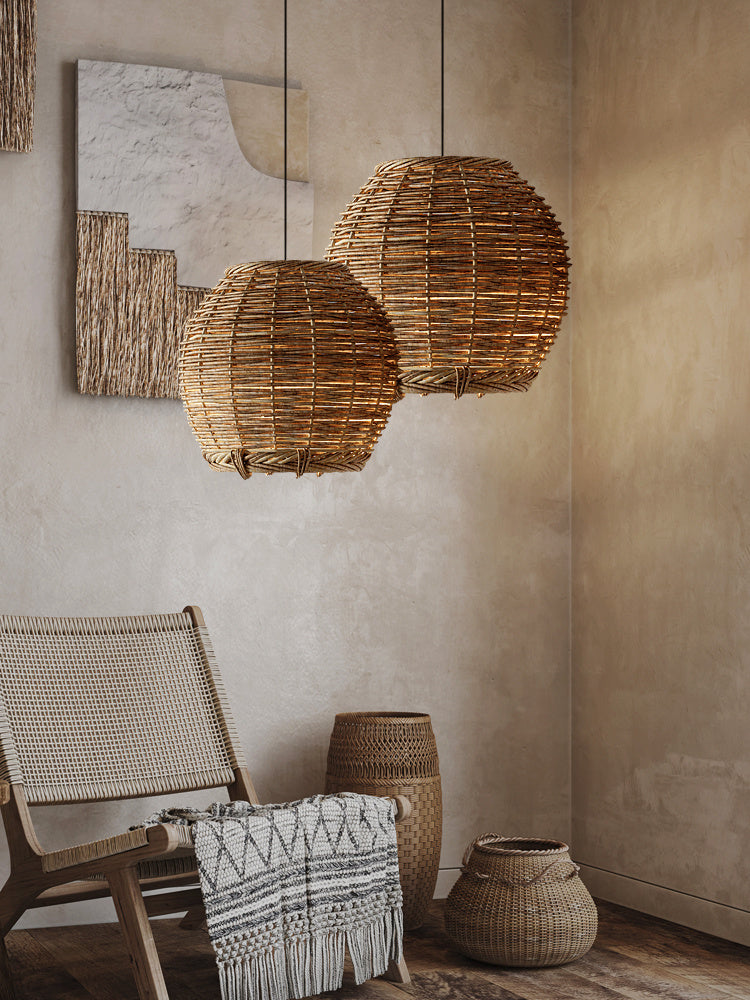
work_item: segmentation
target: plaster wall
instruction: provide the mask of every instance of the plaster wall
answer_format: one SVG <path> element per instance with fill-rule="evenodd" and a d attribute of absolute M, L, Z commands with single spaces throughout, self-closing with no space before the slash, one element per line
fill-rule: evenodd
<path fill-rule="evenodd" d="M 124 5 L 96 0 L 40 0 L 35 145 L 31 155 L 0 154 L 0 438 L 1 608 L 14 613 L 65 615 L 171 611 L 193 602 L 203 607 L 259 792 L 265 800 L 283 800 L 320 790 L 334 713 L 354 709 L 410 709 L 431 712 L 441 754 L 445 807 L 443 869 L 456 870 L 466 843 L 484 829 L 566 838 L 569 833 L 569 333 L 567 324 L 530 393 L 466 399 L 409 397 L 397 405 L 373 457 L 361 475 L 240 478 L 212 471 L 201 459 L 179 402 L 82 397 L 74 389 L 75 59 L 102 59 L 201 70 L 240 80 L 280 83 L 283 64 L 282 4 L 277 0 L 132 0 Z M 376 5 L 339 0 L 289 0 L 289 75 L 309 96 L 309 175 L 315 187 L 314 254 L 321 257 L 333 222 L 378 161 L 440 151 L 439 5 L 433 0 L 380 0 Z M 479 0 L 468 5 L 448 0 L 446 15 L 446 151 L 506 157 L 547 198 L 568 230 L 569 5 L 553 0 Z M 42 843 L 49 848 L 118 830 L 155 807 L 150 801 L 35 811 Z M 113 912 L 98 905 L 41 910 L 28 921 L 52 924 L 110 918 Z"/>
<path fill-rule="evenodd" d="M 750 711 L 750 447 L 747 430 L 750 215 L 750 63 L 747 58 L 750 8 L 745 1 L 708 3 L 697 0 L 576 0 L 573 6 L 573 189 L 574 193 L 573 514 L 574 845 L 594 891 L 610 899 L 750 944 L 747 886 L 750 879 L 750 757 L 747 722 Z"/>

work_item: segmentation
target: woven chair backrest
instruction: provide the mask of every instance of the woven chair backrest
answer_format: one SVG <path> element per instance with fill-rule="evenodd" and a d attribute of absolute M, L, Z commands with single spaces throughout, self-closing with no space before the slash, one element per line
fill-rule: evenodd
<path fill-rule="evenodd" d="M 214 656 L 206 629 L 195 625 L 189 613 L 117 618 L 43 618 L 0 616 L 0 779 L 22 784 L 30 805 L 118 799 L 220 787 L 234 781 L 234 768 L 244 765 L 221 685 L 214 667 Z"/>

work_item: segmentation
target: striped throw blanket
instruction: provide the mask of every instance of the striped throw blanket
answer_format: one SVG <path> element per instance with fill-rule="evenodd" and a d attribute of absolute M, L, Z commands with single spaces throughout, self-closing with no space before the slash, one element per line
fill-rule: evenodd
<path fill-rule="evenodd" d="M 158 822 L 191 822 L 209 931 L 217 957 L 223 1000 L 292 1000 L 339 988 L 342 983 L 345 949 L 350 953 L 357 984 L 386 972 L 389 960 L 401 960 L 403 926 L 393 802 L 388 799 L 344 793 L 276 805 L 254 806 L 247 803 L 214 804 L 208 811 L 166 810 L 149 819 Z"/>

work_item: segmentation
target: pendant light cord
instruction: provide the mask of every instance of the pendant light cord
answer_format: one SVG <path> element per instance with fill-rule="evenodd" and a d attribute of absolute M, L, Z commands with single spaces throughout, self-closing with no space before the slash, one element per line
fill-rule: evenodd
<path fill-rule="evenodd" d="M 441 0 L 441 7 L 440 48 L 441 52 L 440 59 L 441 86 L 440 95 L 441 112 L 440 123 L 440 132 L 441 156 L 445 156 L 444 149 L 444 130 L 445 108 L 444 86 L 445 82 L 444 40 L 445 32 L 445 1 Z"/>
<path fill-rule="evenodd" d="M 288 218 L 287 189 L 288 179 L 288 118 L 287 99 L 288 77 L 287 55 L 288 45 L 288 0 L 284 0 L 284 64 L 283 125 L 284 169 L 283 202 L 284 236 L 284 260 L 287 261 L 287 240 Z"/>

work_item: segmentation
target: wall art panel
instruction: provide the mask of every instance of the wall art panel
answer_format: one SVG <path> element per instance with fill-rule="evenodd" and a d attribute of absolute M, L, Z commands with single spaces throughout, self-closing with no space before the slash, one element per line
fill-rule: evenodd
<path fill-rule="evenodd" d="M 284 235 L 284 195 L 283 166 L 283 89 L 233 81 L 226 89 L 221 76 L 166 68 L 80 60 L 78 64 L 78 234 L 77 346 L 79 390 L 87 393 L 150 396 L 177 396 L 176 362 L 184 324 L 205 290 L 216 284 L 226 268 L 245 261 L 283 257 Z M 288 256 L 308 258 L 312 255 L 313 189 L 306 180 L 291 180 L 287 184 Z M 289 145 L 295 149 L 294 176 L 307 176 L 307 99 L 304 93 L 292 90 Z M 278 116 L 277 136 L 268 123 L 275 111 Z"/>

